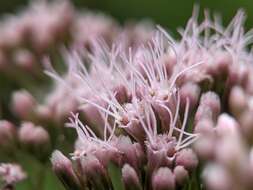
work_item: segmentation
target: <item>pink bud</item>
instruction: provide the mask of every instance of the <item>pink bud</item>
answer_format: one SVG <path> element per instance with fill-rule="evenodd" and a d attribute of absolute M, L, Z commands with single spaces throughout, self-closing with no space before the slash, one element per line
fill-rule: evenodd
<path fill-rule="evenodd" d="M 26 149 L 30 151 L 34 154 L 40 159 L 47 159 L 50 148 L 50 138 L 48 132 L 43 128 L 39 126 L 37 126 L 35 127 L 33 123 L 29 122 L 24 122 L 19 129 L 18 134 L 19 140 L 22 146 Z"/>
<path fill-rule="evenodd" d="M 31 115 L 34 108 L 36 104 L 36 102 L 30 93 L 24 90 L 20 90 L 22 91 L 16 91 L 12 96 L 12 109 L 19 117 L 27 119 L 25 118 L 27 118 Z"/>
<path fill-rule="evenodd" d="M 60 179 L 64 186 L 65 186 L 70 189 L 74 189 L 78 190 L 81 189 L 80 184 L 80 183 L 72 166 L 72 165 L 71 161 L 58 150 L 55 150 L 52 154 L 51 161 L 53 170 L 59 179 Z"/>
<path fill-rule="evenodd" d="M 109 189 L 108 185 L 109 185 L 108 179 L 108 175 L 106 170 L 96 157 L 90 154 L 87 155 L 80 158 L 80 162 L 82 173 L 83 173 L 87 176 L 88 180 L 92 185 L 94 188 L 103 189 Z"/>
<path fill-rule="evenodd" d="M 221 109 L 221 105 L 219 96 L 215 93 L 210 91 L 205 93 L 201 96 L 200 104 L 209 107 L 214 115 L 215 116 L 216 116 L 220 113 Z"/>
<path fill-rule="evenodd" d="M 7 18 L 3 20 L 1 27 L 1 35 L 2 37 L 0 43 L 0 47 L 6 49 L 11 49 L 21 45 L 22 40 L 23 42 L 23 36 L 24 38 L 22 31 L 22 22 L 18 19 L 14 17 L 5 17 Z"/>
<path fill-rule="evenodd" d="M 47 131 L 43 128 L 38 126 L 34 127 L 36 126 L 32 123 L 30 122 L 26 122 L 22 123 L 21 127 L 18 132 L 19 138 L 21 142 L 25 144 L 42 145 L 48 144 L 49 140 L 49 135 Z"/>
<path fill-rule="evenodd" d="M 140 165 L 139 164 L 139 159 L 136 150 L 136 148 L 133 143 L 132 143 L 130 138 L 126 136 L 120 136 L 119 138 L 116 146 L 119 151 L 123 153 L 123 163 L 127 163 L 131 165 L 132 167 L 138 171 L 138 169 L 142 166 Z"/>
<path fill-rule="evenodd" d="M 213 158 L 215 154 L 215 150 L 217 145 L 216 141 L 218 141 L 214 138 L 210 138 L 208 135 L 208 134 L 200 137 L 194 144 L 194 149 L 196 153 L 197 153 L 200 158 L 204 160 L 211 159 Z"/>
<path fill-rule="evenodd" d="M 214 122 L 213 119 L 213 115 L 212 110 L 208 107 L 204 105 L 202 105 L 200 104 L 197 109 L 197 111 L 196 111 L 194 120 L 196 124 L 200 122 L 202 120 L 209 120 L 210 122 Z"/>
<path fill-rule="evenodd" d="M 215 129 L 214 128 L 214 123 L 209 119 L 203 119 L 199 120 L 196 124 L 194 128 L 194 133 L 199 133 L 203 135 L 207 135 L 211 136 L 209 135 L 213 136 L 214 134 Z"/>
<path fill-rule="evenodd" d="M 170 122 L 172 118 L 171 117 L 167 110 L 165 108 L 155 101 L 153 103 L 152 101 L 152 106 L 154 109 L 154 111 L 157 115 L 161 123 L 161 127 L 163 132 L 168 131 L 170 126 L 168 125 Z M 172 113 L 173 117 L 174 117 L 176 109 L 176 107 L 177 103 L 176 103 L 175 99 L 171 98 L 170 101 L 168 101 L 164 102 L 164 106 L 166 106 Z M 162 97 L 164 96 L 163 92 L 161 96 L 162 101 L 164 101 Z M 168 95 L 166 94 L 165 96 L 167 97 Z"/>
<path fill-rule="evenodd" d="M 207 187 L 211 190 L 229 190 L 232 188 L 232 184 L 233 184 L 229 175 L 229 173 L 227 173 L 226 169 L 221 166 L 212 164 L 213 165 L 208 165 L 205 169 L 203 173 L 203 176 Z"/>
<path fill-rule="evenodd" d="M 81 111 L 81 116 L 83 117 L 84 123 L 91 127 L 92 129 L 97 135 L 102 137 L 103 135 L 103 131 L 104 121 L 102 116 L 98 109 L 94 106 L 90 104 L 86 104 L 82 106 Z M 91 101 L 96 101 L 96 103 L 103 107 L 105 103 L 100 100 L 93 100 Z"/>
<path fill-rule="evenodd" d="M 124 130 L 137 141 L 140 143 L 142 143 L 146 138 L 145 132 L 142 126 L 141 127 L 141 123 L 137 120 L 131 120 L 129 123 L 127 120 L 126 125 L 127 126 L 123 126 Z"/>
<path fill-rule="evenodd" d="M 170 169 L 166 167 L 162 167 L 160 168 L 152 174 L 152 184 L 153 190 L 174 190 L 176 185 L 175 178 L 175 177 Z"/>
<path fill-rule="evenodd" d="M 31 71 L 34 67 L 36 63 L 36 61 L 34 55 L 29 50 L 23 49 L 19 49 L 21 50 L 17 50 L 14 55 L 14 60 L 16 64 L 22 68 L 26 69 Z"/>
<path fill-rule="evenodd" d="M 120 104 L 123 104 L 129 101 L 129 98 L 127 90 L 125 86 L 123 85 L 118 85 L 120 86 L 116 86 L 113 90 L 114 94 L 115 92 L 115 97 Z"/>
<path fill-rule="evenodd" d="M 160 60 L 160 62 L 163 62 L 160 64 L 165 64 L 167 76 L 171 76 L 171 75 L 173 71 L 174 66 L 175 66 L 177 61 L 176 58 L 175 53 L 171 50 L 169 50 L 168 53 L 165 54 Z"/>
<path fill-rule="evenodd" d="M 48 120 L 52 119 L 53 116 L 52 111 L 48 106 L 42 105 L 38 105 L 35 110 L 36 116 L 40 119 L 44 120 Z"/>
<path fill-rule="evenodd" d="M 180 89 L 180 97 L 182 101 L 181 107 L 185 107 L 186 101 L 188 99 L 189 99 L 191 108 L 194 108 L 196 105 L 198 101 L 200 93 L 200 87 L 196 84 L 188 82 L 189 83 L 183 84 L 183 85 Z"/>
<path fill-rule="evenodd" d="M 213 92 L 206 92 L 201 96 L 200 103 L 195 116 L 195 122 L 197 122 L 202 119 L 205 118 L 210 119 L 214 121 L 216 120 L 218 115 L 220 112 L 221 108 L 219 96 Z"/>
<path fill-rule="evenodd" d="M 239 86 L 236 86 L 232 88 L 229 98 L 229 106 L 231 110 L 234 115 L 239 116 L 247 107 L 247 98 L 245 93 L 243 89 Z"/>
<path fill-rule="evenodd" d="M 185 167 L 184 168 L 190 171 L 194 170 L 198 165 L 198 159 L 196 155 L 193 151 L 193 150 L 189 148 L 187 149 L 183 149 L 177 153 L 176 158 L 176 165 L 180 165 Z"/>
<path fill-rule="evenodd" d="M 207 66 L 209 66 L 208 70 L 210 74 L 218 76 L 216 75 L 226 74 L 228 72 L 229 64 L 230 66 L 233 62 L 231 54 L 230 54 L 226 52 L 220 52 L 216 53 L 214 62 L 212 62 L 212 63 Z"/>
<path fill-rule="evenodd" d="M 14 141 L 15 141 L 16 133 L 16 129 L 13 124 L 9 122 L 4 120 L 0 120 L 0 146 L 2 147 L 6 147 L 6 146 L 8 147 L 12 145 L 13 145 Z"/>
<path fill-rule="evenodd" d="M 174 175 L 175 175 L 176 183 L 181 186 L 183 186 L 185 182 L 189 179 L 189 175 L 187 170 L 182 166 L 176 166 L 173 171 Z"/>
<path fill-rule="evenodd" d="M 98 160 L 103 166 L 105 168 L 107 167 L 110 162 L 112 162 L 117 165 L 119 166 L 122 165 L 123 155 L 122 153 L 117 150 L 113 149 L 106 149 L 98 147 L 97 149 L 96 147 L 96 150 L 94 154 L 95 156 Z"/>
<path fill-rule="evenodd" d="M 176 148 L 176 141 L 175 137 L 168 137 L 170 136 L 163 134 L 165 135 L 159 135 L 155 138 L 153 143 L 146 142 L 147 150 L 147 155 L 148 163 L 147 167 L 149 171 L 149 173 L 151 173 L 155 170 L 162 166 L 173 167 L 174 162 L 174 158 L 176 151 L 175 146 Z"/>
<path fill-rule="evenodd" d="M 241 64 L 232 64 L 229 68 L 229 85 L 232 86 L 236 84 L 244 86 L 245 85 L 246 85 L 248 78 L 249 74 L 249 70 L 247 64 L 246 64 L 242 62 L 239 63 Z"/>
<path fill-rule="evenodd" d="M 223 113 L 224 114 L 221 114 L 218 118 L 216 129 L 216 131 L 217 131 L 219 135 L 229 135 L 234 133 L 238 133 L 239 125 L 235 119 L 227 114 Z"/>
<path fill-rule="evenodd" d="M 136 172 L 130 165 L 126 164 L 125 164 L 122 169 L 122 175 L 123 181 L 125 185 L 126 189 L 141 190 L 142 188 L 140 183 L 139 178 Z"/>
<path fill-rule="evenodd" d="M 242 138 L 239 133 L 231 133 L 229 134 L 224 136 L 217 142 L 216 153 L 216 157 L 217 161 L 233 171 L 239 171 L 243 168 L 245 167 L 245 163 L 247 163 L 248 157 L 247 151 L 247 147 L 246 145 L 241 138 Z"/>
<path fill-rule="evenodd" d="M 12 185 L 23 180 L 27 177 L 26 174 L 21 167 L 17 164 L 12 164 L 2 163 L 4 164 L 0 164 L 0 179 L 2 179 L 6 185 Z"/>
<path fill-rule="evenodd" d="M 143 149 L 142 145 L 138 143 L 134 143 L 134 144 L 136 155 L 138 159 L 138 165 L 141 166 L 146 163 L 146 156 Z"/>

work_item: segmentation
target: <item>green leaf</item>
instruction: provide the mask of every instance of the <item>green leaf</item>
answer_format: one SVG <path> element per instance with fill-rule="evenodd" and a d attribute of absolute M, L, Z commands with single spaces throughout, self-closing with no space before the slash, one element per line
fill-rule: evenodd
<path fill-rule="evenodd" d="M 113 190 L 125 190 L 124 185 L 122 179 L 122 175 L 121 168 L 120 168 L 115 164 L 112 162 L 110 162 L 108 168 L 108 172 L 113 186 Z"/>

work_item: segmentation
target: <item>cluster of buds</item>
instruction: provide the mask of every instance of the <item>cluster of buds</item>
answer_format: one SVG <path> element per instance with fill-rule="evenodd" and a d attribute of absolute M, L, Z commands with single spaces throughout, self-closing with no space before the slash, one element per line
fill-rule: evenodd
<path fill-rule="evenodd" d="M 51 3 L 45 1 L 33 2 L 28 8 L 15 15 L 6 16 L 1 22 L 1 28 L 0 32 L 1 36 L 0 45 L 0 60 L 1 70 L 9 71 L 14 68 L 20 69 L 18 68 L 26 69 L 30 71 L 34 71 L 34 68 L 41 66 L 37 64 L 42 53 L 44 53 L 54 46 L 59 42 L 64 41 L 68 36 L 70 32 L 69 29 L 73 21 L 74 14 L 72 6 L 66 1 L 55 1 Z"/>
<path fill-rule="evenodd" d="M 26 178 L 26 174 L 23 170 L 18 164 L 2 163 L 0 165 L 0 188 L 3 190 L 13 190 L 16 183 L 17 183 L 25 179 Z"/>
<path fill-rule="evenodd" d="M 0 150 L 1 154 L 0 158 L 2 159 L 6 159 L 5 156 L 9 156 L 14 155 L 17 150 L 20 151 L 20 150 L 28 152 L 33 155 L 38 159 L 42 161 L 44 161 L 48 160 L 48 157 L 52 147 L 51 146 L 50 137 L 46 129 L 42 128 L 44 127 L 36 126 L 30 122 L 24 122 L 18 127 L 14 126 L 11 122 L 3 120 L 1 120 L 0 123 L 0 145 L 1 149 Z"/>
<path fill-rule="evenodd" d="M 208 73 L 213 75 L 212 80 L 214 92 L 203 94 L 195 116 L 195 132 L 199 133 L 200 137 L 194 145 L 194 149 L 204 164 L 203 178 L 206 188 L 212 190 L 216 190 L 241 189 L 245 190 L 252 189 L 253 185 L 250 179 L 252 175 L 251 161 L 252 133 L 253 128 L 252 123 L 252 110 L 251 106 L 252 88 L 252 67 L 251 63 L 252 57 L 250 53 L 247 53 L 247 46 L 251 43 L 245 39 L 252 39 L 249 33 L 244 34 L 242 24 L 244 20 L 243 12 L 239 11 L 237 15 L 233 20 L 227 29 L 223 30 L 225 34 L 231 37 L 230 47 L 228 52 L 226 52 L 208 69 Z M 235 30 L 240 31 L 236 35 Z"/>
<path fill-rule="evenodd" d="M 197 25 L 197 18 L 195 14 L 189 21 L 185 30 L 181 32 L 182 36 L 181 41 L 176 41 L 161 28 L 147 44 L 135 49 L 131 49 L 127 52 L 117 44 L 109 48 L 100 43 L 95 42 L 93 52 L 90 57 L 88 66 L 82 63 L 82 57 L 74 51 L 66 55 L 69 68 L 68 73 L 71 79 L 71 84 L 53 70 L 48 70 L 48 74 L 70 91 L 72 96 L 78 99 L 80 120 L 77 114 L 73 113 L 68 126 L 76 129 L 78 137 L 71 161 L 59 151 L 55 151 L 52 156 L 53 169 L 67 189 L 83 189 L 87 188 L 98 189 L 151 189 L 155 190 L 187 188 L 190 183 L 199 179 L 189 180 L 193 178 L 199 163 L 198 156 L 209 163 L 203 173 L 207 188 L 213 190 L 240 189 L 250 189 L 253 185 L 247 177 L 252 176 L 251 171 L 247 166 L 251 162 L 249 152 L 241 135 L 246 134 L 245 130 L 250 130 L 251 119 L 249 115 L 252 106 L 246 102 L 251 99 L 252 69 L 252 56 L 248 53 L 247 48 L 252 39 L 252 35 L 243 31 L 244 12 L 239 11 L 228 27 L 224 29 L 217 21 L 212 22 L 207 15 L 203 23 Z M 226 113 L 221 112 L 234 113 L 234 118 Z M 200 188 L 202 182 L 196 181 Z M 210 34 L 209 30 L 215 31 Z"/>
<path fill-rule="evenodd" d="M 48 92 L 48 80 L 43 73 L 44 65 L 42 60 L 46 55 L 53 59 L 57 69 L 64 70 L 65 65 L 59 63 L 59 50 L 65 45 L 67 49 L 72 48 L 79 50 L 80 46 L 85 62 L 89 57 L 89 53 L 95 51 L 94 41 L 99 39 L 106 46 L 111 47 L 113 42 L 121 42 L 122 49 L 127 49 L 130 47 L 137 48 L 138 44 L 148 41 L 153 33 L 155 27 L 150 23 L 140 23 L 119 27 L 117 23 L 111 18 L 102 14 L 76 11 L 69 1 L 65 0 L 57 0 L 50 2 L 46 0 L 33 2 L 26 8 L 15 15 L 8 15 L 1 20 L 1 24 L 0 35 L 2 36 L 0 42 L 0 73 L 3 74 L 3 79 L 8 81 L 11 85 L 8 86 L 7 95 L 0 96 L 1 109 L 3 113 L 3 118 L 5 113 L 10 111 L 9 106 L 9 102 L 5 102 L 7 96 L 8 100 L 12 92 L 12 98 L 11 109 L 18 118 L 22 120 L 38 121 L 39 120 L 52 120 L 61 125 L 66 121 L 70 112 L 77 109 L 77 101 L 66 88 L 56 84 L 51 84 L 50 92 Z M 41 90 L 37 93 L 37 85 L 41 85 Z M 21 80 L 14 80 L 18 77 Z M 66 102 L 63 106 L 62 102 Z M 58 116 L 51 116 L 54 114 Z"/>
<path fill-rule="evenodd" d="M 154 28 L 152 24 L 136 24 L 121 27 L 111 18 L 105 15 L 86 11 L 82 12 L 76 11 L 68 0 L 61 0 L 49 1 L 32 1 L 28 7 L 15 14 L 7 15 L 0 20 L 0 74 L 3 84 L 0 88 L 5 92 L 0 94 L 0 116 L 2 120 L 0 122 L 0 161 L 19 162 L 20 154 L 26 154 L 31 159 L 35 159 L 40 164 L 47 164 L 49 155 L 54 148 L 64 149 L 68 149 L 73 143 L 75 136 L 72 130 L 66 129 L 62 127 L 68 119 L 70 112 L 76 112 L 80 104 L 79 98 L 72 95 L 72 90 L 58 82 L 48 80 L 43 72 L 44 68 L 48 66 L 43 60 L 46 55 L 54 61 L 54 65 L 58 70 L 64 70 L 65 66 L 59 58 L 59 52 L 66 49 L 72 48 L 82 53 L 82 58 L 85 62 L 90 59 L 90 53 L 95 52 L 96 48 L 94 41 L 99 40 L 106 46 L 111 47 L 112 43 L 121 41 L 122 45 L 122 49 L 126 50 L 130 46 L 136 48 L 140 42 L 146 42 L 150 38 Z M 74 78 L 67 73 L 64 79 L 74 88 L 79 88 L 84 84 L 72 79 Z M 93 125 L 97 123 L 89 115 L 82 114 L 86 121 L 89 120 Z M 97 114 L 98 110 L 88 106 L 83 109 L 92 109 Z M 29 176 L 34 174 L 29 171 Z"/>
<path fill-rule="evenodd" d="M 75 10 L 74 8 L 68 0 L 55 0 L 51 2 L 47 0 L 45 1 L 37 1 L 30 3 L 30 5 L 15 15 L 7 15 L 1 20 L 0 25 L 1 26 L 0 33 L 1 37 L 0 44 L 0 71 L 14 77 L 17 73 L 22 75 L 22 71 L 29 71 L 29 73 L 41 78 L 41 60 L 44 55 L 51 55 L 54 57 L 58 50 L 62 45 L 73 47 L 85 47 L 85 50 L 92 51 L 92 42 L 97 39 L 103 39 L 107 44 L 111 45 L 113 41 L 122 41 L 126 47 L 132 46 L 136 46 L 139 42 L 143 42 L 150 38 L 154 28 L 152 24 L 147 23 L 133 24 L 132 26 L 120 27 L 118 25 L 112 18 L 102 14 L 95 14 L 88 11 L 81 13 Z"/>
<path fill-rule="evenodd" d="M 135 53 L 130 49 L 126 56 L 124 49 L 114 46 L 111 50 L 95 44 L 96 50 L 90 60 L 89 69 L 82 63 L 76 53 L 71 53 L 67 56 L 69 63 L 69 75 L 76 81 L 74 86 L 52 70 L 47 73 L 71 91 L 72 95 L 78 99 L 80 106 L 79 113 L 83 123 L 79 119 L 78 114 L 73 114 L 68 125 L 76 129 L 78 137 L 71 161 L 59 151 L 54 152 L 51 159 L 54 171 L 67 189 L 84 189 L 90 187 L 96 189 L 117 189 L 117 183 L 126 189 L 152 189 L 156 190 L 167 189 L 177 189 L 185 186 L 198 166 L 198 158 L 190 146 L 198 138 L 198 134 L 187 132 L 187 122 L 190 108 L 195 109 L 200 91 L 198 85 L 194 83 L 186 83 L 180 87 L 177 83 L 182 75 L 197 67 L 200 63 L 193 64 L 182 71 L 176 67 L 182 67 L 183 62 L 170 63 L 170 60 L 174 60 L 173 54 L 167 55 L 169 48 L 162 33 L 158 32 L 147 47 L 141 47 Z M 194 86 L 194 93 L 189 92 L 189 86 Z M 115 178 L 119 178 L 119 182 L 115 183 Z M 175 68 L 168 68 L 173 65 Z"/>
<path fill-rule="evenodd" d="M 252 178 L 252 154 L 251 145 L 247 144 L 247 140 L 240 131 L 240 124 L 232 117 L 227 114 L 223 113 L 218 118 L 217 122 L 214 127 L 211 125 L 202 125 L 202 135 L 199 141 L 197 141 L 195 145 L 195 149 L 204 162 L 207 162 L 202 175 L 206 187 L 211 190 L 238 190 L 236 189 L 248 190 L 252 189 L 253 185 L 251 178 Z"/>

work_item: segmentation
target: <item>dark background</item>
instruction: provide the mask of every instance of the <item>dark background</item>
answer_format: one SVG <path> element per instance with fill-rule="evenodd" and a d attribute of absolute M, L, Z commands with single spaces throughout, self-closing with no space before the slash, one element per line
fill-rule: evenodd
<path fill-rule="evenodd" d="M 203 13 L 204 8 L 208 8 L 212 13 L 216 12 L 221 14 L 224 20 L 224 23 L 227 23 L 233 16 L 239 8 L 243 8 L 248 16 L 247 22 L 246 24 L 247 28 L 251 28 L 253 25 L 253 0 L 201 0 L 197 1 L 191 0 L 72 0 L 78 9 L 87 8 L 92 10 L 101 11 L 112 16 L 122 23 L 127 19 L 139 20 L 143 18 L 151 18 L 154 22 L 170 29 L 173 31 L 179 26 L 184 26 L 187 20 L 191 15 L 194 4 L 199 5 L 201 10 L 200 13 Z M 14 12 L 27 4 L 29 0 L 0 0 L 0 14 Z"/>

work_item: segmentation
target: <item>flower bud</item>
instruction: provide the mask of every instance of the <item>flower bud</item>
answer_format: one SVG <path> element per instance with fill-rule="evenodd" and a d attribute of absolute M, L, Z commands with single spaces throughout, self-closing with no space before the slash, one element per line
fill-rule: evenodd
<path fill-rule="evenodd" d="M 68 117 L 70 112 L 75 112 L 77 109 L 78 105 L 77 100 L 66 86 L 58 84 L 55 88 L 46 98 L 46 102 L 47 106 L 52 113 L 54 113 L 52 118 L 56 121 L 58 122 L 66 119 L 66 117 Z"/>
<path fill-rule="evenodd" d="M 53 117 L 52 110 L 50 110 L 48 106 L 41 105 L 37 105 L 39 106 L 36 106 L 35 113 L 36 113 L 36 117 L 42 120 L 49 120 Z"/>
<path fill-rule="evenodd" d="M 200 103 L 198 107 L 197 111 L 195 115 L 195 123 L 196 123 L 202 119 L 209 119 L 213 121 L 216 121 L 217 117 L 220 112 L 221 109 L 220 100 L 218 96 L 218 95 L 213 92 L 206 92 L 201 96 Z"/>
<path fill-rule="evenodd" d="M 247 151 L 247 147 L 242 140 L 240 134 L 238 133 L 232 133 L 229 135 L 224 136 L 217 142 L 218 146 L 216 148 L 216 157 L 217 161 L 234 172 L 237 173 L 243 169 L 244 169 L 245 165 L 245 163 L 247 163 L 248 158 Z"/>
<path fill-rule="evenodd" d="M 17 116 L 18 116 L 25 119 L 29 117 L 31 115 L 34 108 L 36 104 L 36 102 L 35 100 L 30 93 L 24 90 L 19 90 L 21 91 L 16 91 L 12 96 L 12 109 Z"/>
<path fill-rule="evenodd" d="M 235 133 L 237 133 L 239 128 L 239 125 L 235 119 L 227 114 L 224 113 L 222 114 L 218 117 L 217 125 L 216 126 L 216 130 L 218 134 L 223 136 L 225 135 L 229 135 Z"/>
<path fill-rule="evenodd" d="M 16 64 L 22 68 L 26 69 L 27 70 L 32 70 L 34 67 L 36 63 L 36 61 L 34 56 L 31 51 L 24 49 L 22 49 L 15 52 L 14 56 L 14 60 Z"/>
<path fill-rule="evenodd" d="M 229 98 L 229 105 L 230 109 L 235 116 L 239 116 L 247 107 L 247 98 L 245 94 L 245 93 L 241 87 L 237 86 L 236 86 L 232 88 Z"/>
<path fill-rule="evenodd" d="M 193 150 L 189 148 L 187 149 L 183 149 L 177 153 L 176 158 L 176 165 L 180 165 L 185 167 L 184 168 L 190 171 L 194 170 L 197 167 L 198 163 L 198 159 L 196 155 L 193 151 Z"/>
<path fill-rule="evenodd" d="M 142 126 L 141 127 L 141 123 L 137 120 L 131 120 L 133 121 L 128 122 L 126 126 L 123 126 L 124 130 L 137 141 L 140 143 L 142 143 L 144 141 L 146 137 L 145 132 Z"/>
<path fill-rule="evenodd" d="M 13 185 L 23 180 L 27 177 L 26 174 L 21 167 L 17 164 L 12 164 L 2 163 L 4 164 L 0 164 L 0 179 L 3 180 L 5 185 Z"/>
<path fill-rule="evenodd" d="M 103 131 L 104 121 L 98 109 L 94 106 L 90 104 L 86 104 L 82 106 L 81 111 L 81 116 L 83 117 L 85 124 L 87 124 L 98 136 L 103 137 Z M 100 106 L 104 106 L 101 104 L 103 104 L 101 100 L 91 100 L 93 101 L 100 102 L 98 103 Z"/>
<path fill-rule="evenodd" d="M 175 178 L 175 177 L 170 169 L 166 167 L 162 167 L 160 168 L 152 174 L 152 184 L 153 190 L 174 190 L 176 185 Z"/>
<path fill-rule="evenodd" d="M 232 57 L 229 53 L 225 52 L 219 52 L 217 53 L 216 53 L 214 62 L 213 62 L 209 65 L 208 72 L 213 75 L 214 75 L 218 76 L 216 75 L 226 74 L 228 71 L 228 66 L 232 64 L 233 62 Z"/>
<path fill-rule="evenodd" d="M 194 119 L 196 125 L 198 123 L 202 120 L 209 120 L 210 122 L 214 122 L 213 120 L 213 116 L 212 112 L 210 108 L 200 104 L 198 107 L 198 108 L 195 114 L 195 118 Z"/>
<path fill-rule="evenodd" d="M 137 158 L 138 158 L 138 162 L 139 166 L 141 166 L 146 163 L 146 156 L 143 149 L 141 144 L 137 143 L 132 144 L 134 145 Z"/>
<path fill-rule="evenodd" d="M 249 70 L 246 64 L 242 62 L 238 63 L 240 64 L 232 64 L 229 68 L 229 85 L 232 86 L 238 84 L 238 85 L 242 85 L 242 86 L 246 85 L 249 74 Z"/>
<path fill-rule="evenodd" d="M 33 152 L 33 153 L 41 158 L 44 158 L 44 156 L 47 156 L 50 146 L 50 138 L 48 132 L 43 128 L 39 126 L 37 126 L 35 127 L 33 123 L 29 122 L 24 122 L 21 126 L 18 132 L 18 135 L 20 143 L 24 146 L 24 148 L 28 149 L 28 150 Z"/>
<path fill-rule="evenodd" d="M 130 165 L 126 164 L 125 164 L 122 169 L 122 176 L 124 184 L 126 189 L 137 190 L 141 190 L 142 188 L 140 183 L 139 178 L 136 172 Z"/>
<path fill-rule="evenodd" d="M 209 135 L 213 136 L 214 134 L 214 123 L 209 119 L 201 119 L 201 120 L 197 122 L 195 127 L 194 128 L 194 133 L 199 133 L 203 135 L 207 135 L 211 136 Z"/>
<path fill-rule="evenodd" d="M 174 54 L 173 50 L 169 49 L 167 53 L 160 58 L 159 62 L 162 62 L 159 64 L 164 64 L 166 69 L 166 73 L 168 77 L 171 76 L 172 72 L 173 74 L 173 69 L 176 64 L 177 60 L 176 59 L 175 52 Z"/>
<path fill-rule="evenodd" d="M 12 123 L 9 122 L 4 120 L 0 120 L 0 145 L 1 149 L 3 147 L 7 147 L 5 148 L 12 146 L 15 140 L 16 134 L 16 130 Z"/>
<path fill-rule="evenodd" d="M 219 96 L 215 93 L 210 91 L 205 93 L 201 96 L 200 104 L 203 105 L 204 105 L 210 108 L 212 112 L 214 118 L 216 118 L 220 112 L 221 110 L 221 105 Z"/>
<path fill-rule="evenodd" d="M 176 183 L 181 186 L 183 186 L 185 182 L 189 179 L 189 175 L 187 170 L 182 166 L 176 166 L 173 171 L 174 175 L 175 175 Z"/>
<path fill-rule="evenodd" d="M 201 159 L 205 160 L 208 159 L 212 159 L 214 157 L 215 153 L 216 143 L 216 139 L 211 137 L 210 138 L 208 134 L 200 137 L 194 144 L 194 150 L 198 155 Z"/>
<path fill-rule="evenodd" d="M 200 93 L 200 87 L 196 84 L 188 82 L 189 83 L 184 84 L 180 89 L 180 97 L 182 101 L 181 107 L 185 107 L 186 103 L 186 100 L 189 99 L 191 108 L 194 108 L 196 105 L 197 104 Z"/>
<path fill-rule="evenodd" d="M 103 166 L 105 168 L 107 168 L 109 163 L 112 162 L 118 166 L 122 165 L 123 155 L 122 153 L 117 150 L 113 148 L 109 148 L 107 149 L 98 147 L 95 152 L 94 154 L 95 156 L 98 160 Z"/>
<path fill-rule="evenodd" d="M 155 101 L 152 104 L 153 109 L 154 107 L 154 112 L 157 116 L 159 119 L 161 123 L 161 128 L 163 132 L 168 131 L 169 131 L 169 125 L 168 125 L 171 121 L 172 118 L 171 117 L 167 110 L 167 109 L 164 108 L 167 107 L 172 113 L 174 117 L 176 109 L 177 101 L 176 103 L 175 99 L 171 98 L 170 101 L 163 102 L 165 107 L 164 107 L 159 104 L 159 103 Z M 161 93 L 159 98 L 163 99 L 165 95 L 166 98 L 167 97 L 169 96 L 165 93 Z"/>
<path fill-rule="evenodd" d="M 94 189 L 98 189 L 105 190 L 109 189 L 108 175 L 105 168 L 103 166 L 95 156 L 89 154 L 80 158 L 80 162 L 82 173 L 84 173 L 87 177 L 88 181 L 91 183 L 94 188 Z"/>
<path fill-rule="evenodd" d="M 78 179 L 72 166 L 72 165 L 71 161 L 58 150 L 55 150 L 52 154 L 51 161 L 53 170 L 59 179 L 67 189 L 71 190 L 72 189 L 81 190 L 80 183 Z"/>
<path fill-rule="evenodd" d="M 226 170 L 226 169 L 219 165 L 217 165 L 211 164 L 213 165 L 208 165 L 204 170 L 203 175 L 206 185 L 210 190 L 230 190 L 232 187 L 231 179 L 229 175 Z"/>
<path fill-rule="evenodd" d="M 170 137 L 169 136 L 164 134 L 165 135 L 159 135 L 155 138 L 153 143 L 151 143 L 147 141 L 146 144 L 147 153 L 147 158 L 148 162 L 147 167 L 149 171 L 149 173 L 151 173 L 155 170 L 163 166 L 172 167 L 173 167 L 174 163 L 174 158 L 176 151 L 175 146 L 176 148 L 176 138 Z"/>
<path fill-rule="evenodd" d="M 136 150 L 136 148 L 133 143 L 132 143 L 130 138 L 126 136 L 120 136 L 118 140 L 118 142 L 116 146 L 118 150 L 124 154 L 123 157 L 123 163 L 127 163 L 131 165 L 132 167 L 138 171 L 138 169 L 142 166 L 140 165 L 139 164 L 139 159 Z"/>
<path fill-rule="evenodd" d="M 124 104 L 124 103 L 128 102 L 129 99 L 126 87 L 123 85 L 118 85 L 120 86 L 116 86 L 113 90 L 114 94 L 115 92 L 115 97 L 120 104 Z"/>

